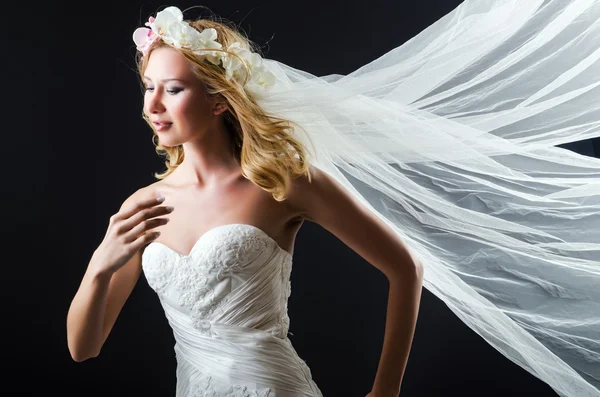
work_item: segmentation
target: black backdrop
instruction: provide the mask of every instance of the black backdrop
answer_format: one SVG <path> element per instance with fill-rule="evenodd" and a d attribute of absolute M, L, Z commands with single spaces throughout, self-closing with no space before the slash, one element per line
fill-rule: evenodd
<path fill-rule="evenodd" d="M 55 392 L 64 396 L 173 396 L 175 387 L 174 340 L 158 301 L 142 275 L 99 357 L 78 364 L 71 359 L 66 344 L 66 314 L 91 255 L 105 233 L 109 216 L 117 211 L 122 200 L 138 188 L 153 182 L 152 173 L 163 168 L 151 145 L 151 132 L 141 117 L 142 93 L 134 70 L 132 32 L 158 10 L 170 4 L 183 9 L 198 3 L 239 24 L 256 43 L 263 45 L 266 56 L 318 75 L 349 72 L 398 46 L 460 4 L 457 0 L 422 0 L 418 2 L 373 0 L 366 2 L 334 1 L 210 1 L 199 3 L 187 1 L 165 4 L 156 1 L 52 3 L 12 2 L 1 12 L 3 36 L 2 89 L 4 173 L 3 199 L 5 211 L 3 277 L 3 370 L 2 395 L 46 395 Z M 291 340 L 326 396 L 364 396 L 371 389 L 382 344 L 388 284 L 382 274 L 317 224 L 306 222 L 297 237 L 289 305 Z M 400 396 L 556 396 L 551 388 L 505 358 L 458 320 L 440 300 L 424 289 L 415 338 Z M 599 140 L 574 143 L 568 147 L 586 155 L 600 155 Z"/>

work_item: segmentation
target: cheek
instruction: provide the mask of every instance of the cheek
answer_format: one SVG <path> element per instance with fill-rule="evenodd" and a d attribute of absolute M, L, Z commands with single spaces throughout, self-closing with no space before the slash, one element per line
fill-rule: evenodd
<path fill-rule="evenodd" d="M 169 98 L 165 103 L 166 110 L 170 118 L 180 124 L 185 124 L 189 121 L 187 120 L 192 112 L 192 110 L 188 100 L 183 97 L 174 96 Z"/>
<path fill-rule="evenodd" d="M 200 100 L 197 98 L 189 97 L 191 98 L 184 98 L 176 103 L 174 105 L 173 110 L 177 117 L 190 123 L 198 123 L 207 120 L 210 116 L 211 111 L 208 102 Z"/>
<path fill-rule="evenodd" d="M 170 112 L 171 113 L 173 117 L 181 119 L 181 118 L 185 118 L 186 114 L 187 113 L 188 113 L 187 107 L 185 101 L 174 99 L 171 104 L 169 108 Z"/>

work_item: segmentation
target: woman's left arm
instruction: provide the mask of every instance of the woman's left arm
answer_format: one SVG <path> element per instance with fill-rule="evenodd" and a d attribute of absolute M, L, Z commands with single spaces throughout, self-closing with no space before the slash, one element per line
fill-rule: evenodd
<path fill-rule="evenodd" d="M 289 194 L 295 206 L 301 210 L 303 217 L 320 225 L 337 237 L 350 248 L 385 275 L 389 282 L 389 294 L 383 347 L 373 387 L 368 397 L 395 397 L 399 394 L 413 339 L 420 303 L 423 275 L 423 265 L 411 252 L 394 230 L 358 200 L 339 183 L 325 172 L 311 165 L 311 182 L 304 178 L 300 178 L 293 184 Z"/>

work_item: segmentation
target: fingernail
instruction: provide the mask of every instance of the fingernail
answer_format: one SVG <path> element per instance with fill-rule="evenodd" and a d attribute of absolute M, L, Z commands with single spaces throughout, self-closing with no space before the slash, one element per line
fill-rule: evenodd
<path fill-rule="evenodd" d="M 158 203 L 159 202 L 163 202 L 165 199 L 165 197 L 164 196 L 161 196 L 156 199 Z"/>

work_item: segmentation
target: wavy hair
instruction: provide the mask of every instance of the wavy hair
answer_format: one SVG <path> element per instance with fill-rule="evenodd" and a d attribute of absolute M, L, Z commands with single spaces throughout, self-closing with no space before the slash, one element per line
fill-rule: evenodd
<path fill-rule="evenodd" d="M 271 193 L 277 202 L 285 200 L 292 179 L 304 175 L 311 181 L 306 146 L 293 136 L 294 125 L 301 129 L 296 123 L 266 113 L 236 79 L 227 80 L 222 66 L 212 64 L 187 49 L 173 47 L 159 39 L 152 44 L 145 55 L 138 52 L 136 63 L 140 78 L 144 75 L 152 51 L 158 48 L 167 46 L 176 49 L 189 61 L 196 76 L 204 85 L 209 96 L 227 104 L 228 108 L 222 115 L 227 131 L 230 135 L 235 159 L 241 167 L 242 175 L 264 190 Z M 185 20 L 188 24 L 200 32 L 208 28 L 214 28 L 217 32 L 218 42 L 225 48 L 238 41 L 242 47 L 260 54 L 258 47 L 252 42 L 232 22 L 212 16 L 212 19 L 198 19 L 193 21 Z M 158 179 L 163 179 L 173 172 L 184 159 L 184 150 L 182 145 L 167 147 L 161 145 L 153 128 L 152 142 L 158 155 L 165 158 L 166 171 L 153 174 Z M 151 127 L 151 122 L 142 110 L 142 116 Z"/>

